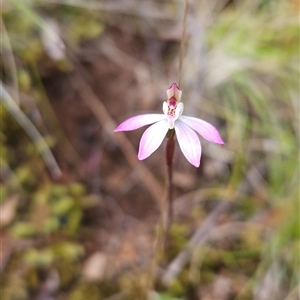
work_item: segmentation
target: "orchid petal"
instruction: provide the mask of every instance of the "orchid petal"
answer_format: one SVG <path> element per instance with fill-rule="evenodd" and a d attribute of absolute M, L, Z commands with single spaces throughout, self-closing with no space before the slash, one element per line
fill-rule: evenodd
<path fill-rule="evenodd" d="M 166 119 L 161 121 L 160 121 L 150 126 L 144 133 L 141 138 L 139 148 L 138 159 L 141 160 L 145 159 L 151 155 L 160 146 L 168 131 L 169 130 L 167 121 Z"/>
<path fill-rule="evenodd" d="M 184 105 L 181 101 L 180 104 L 179 102 L 176 108 L 175 115 L 175 120 L 177 120 L 182 114 L 184 109 Z"/>
<path fill-rule="evenodd" d="M 220 135 L 218 131 L 214 126 L 207 122 L 203 120 L 197 118 L 186 116 L 181 116 L 180 119 L 181 121 L 193 129 L 197 132 L 204 138 L 209 141 L 220 144 L 225 144 L 220 136 Z"/>
<path fill-rule="evenodd" d="M 187 125 L 179 119 L 178 119 L 175 124 L 175 129 L 178 142 L 181 150 L 184 155 L 189 162 L 196 167 L 199 167 L 200 163 L 201 153 L 201 146 L 200 141 L 196 133 Z"/>
<path fill-rule="evenodd" d="M 163 104 L 163 112 L 166 117 L 168 114 L 168 106 L 167 102 L 164 101 Z"/>
<path fill-rule="evenodd" d="M 163 114 L 146 114 L 144 115 L 139 115 L 128 119 L 120 124 L 114 131 L 114 132 L 125 131 L 129 131 L 137 129 L 146 125 L 148 125 L 162 120 L 165 119 L 165 115 Z"/>

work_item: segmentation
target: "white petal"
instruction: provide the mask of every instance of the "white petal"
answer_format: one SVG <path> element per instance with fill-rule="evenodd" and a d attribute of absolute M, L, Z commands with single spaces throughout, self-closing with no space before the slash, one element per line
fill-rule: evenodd
<path fill-rule="evenodd" d="M 200 134 L 202 137 L 209 141 L 220 144 L 224 144 L 224 143 L 218 131 L 214 126 L 207 122 L 201 119 L 196 118 L 187 116 L 181 116 L 180 119 L 183 122 Z"/>
<path fill-rule="evenodd" d="M 128 119 L 120 124 L 114 131 L 114 132 L 125 131 L 129 131 L 137 129 L 146 125 L 148 125 L 162 120 L 166 118 L 164 114 L 147 114 L 143 115 L 139 115 Z"/>
<path fill-rule="evenodd" d="M 182 102 L 178 103 L 178 104 L 176 108 L 175 114 L 175 118 L 176 120 L 182 115 L 184 108 L 184 106 Z"/>
<path fill-rule="evenodd" d="M 196 167 L 199 167 L 200 163 L 201 153 L 201 146 L 200 141 L 196 133 L 188 126 L 179 119 L 175 122 L 175 126 L 176 136 L 181 150 L 184 155 L 189 162 Z"/>
<path fill-rule="evenodd" d="M 138 160 L 142 160 L 148 157 L 160 146 L 168 131 L 168 125 L 167 120 L 163 120 L 154 124 L 147 129 L 142 136 L 139 147 Z"/>
<path fill-rule="evenodd" d="M 168 106 L 167 102 L 164 101 L 163 104 L 163 111 L 164 115 L 166 115 L 167 117 L 168 113 Z"/>

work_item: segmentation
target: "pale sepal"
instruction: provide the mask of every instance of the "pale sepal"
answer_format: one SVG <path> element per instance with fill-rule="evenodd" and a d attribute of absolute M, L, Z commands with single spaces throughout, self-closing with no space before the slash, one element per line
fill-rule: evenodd
<path fill-rule="evenodd" d="M 141 160 L 145 159 L 151 155 L 154 151 L 156 151 L 163 141 L 169 129 L 168 124 L 166 119 L 165 119 L 154 124 L 147 129 L 142 136 L 140 142 L 139 148 L 138 159 Z"/>
<path fill-rule="evenodd" d="M 201 146 L 200 141 L 196 133 L 188 126 L 179 119 L 179 120 L 176 121 L 175 126 L 176 136 L 181 150 L 184 155 L 189 162 L 196 167 L 200 167 L 201 150 Z"/>
<path fill-rule="evenodd" d="M 146 114 L 144 115 L 139 115 L 128 119 L 120 124 L 114 131 L 114 132 L 125 131 L 129 131 L 137 129 L 150 124 L 155 123 L 164 119 L 165 119 L 165 116 L 162 114 Z"/>
<path fill-rule="evenodd" d="M 187 116 L 181 116 L 180 119 L 181 121 L 190 127 L 198 133 L 204 138 L 209 141 L 212 142 L 220 144 L 224 144 L 224 143 L 218 131 L 214 126 L 207 122 L 201 119 L 196 118 Z"/>

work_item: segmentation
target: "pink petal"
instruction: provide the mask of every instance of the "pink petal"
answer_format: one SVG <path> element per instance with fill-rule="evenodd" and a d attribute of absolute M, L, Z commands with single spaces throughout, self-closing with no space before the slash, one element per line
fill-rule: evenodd
<path fill-rule="evenodd" d="M 182 152 L 186 158 L 190 163 L 196 167 L 200 167 L 201 149 L 201 145 L 198 137 L 196 133 L 188 126 L 179 119 L 175 122 L 175 129 L 178 142 Z"/>
<path fill-rule="evenodd" d="M 162 142 L 165 137 L 168 130 L 168 125 L 167 120 L 163 120 L 154 124 L 147 129 L 142 136 L 139 147 L 138 160 L 142 160 L 148 157 L 160 146 Z"/>
<path fill-rule="evenodd" d="M 148 125 L 162 120 L 165 119 L 165 115 L 163 114 L 146 114 L 144 115 L 139 115 L 128 119 L 120 124 L 114 131 L 114 132 L 125 131 L 129 131 L 137 129 L 146 125 Z"/>
<path fill-rule="evenodd" d="M 204 138 L 209 141 L 220 144 L 225 144 L 220 136 L 219 132 L 218 131 L 214 126 L 207 122 L 203 120 L 197 118 L 186 116 L 182 116 L 181 115 L 180 120 L 189 126 L 197 132 Z"/>

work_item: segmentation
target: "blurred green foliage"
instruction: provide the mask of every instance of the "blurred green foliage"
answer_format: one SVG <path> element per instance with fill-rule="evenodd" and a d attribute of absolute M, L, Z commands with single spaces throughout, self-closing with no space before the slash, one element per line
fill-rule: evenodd
<path fill-rule="evenodd" d="M 226 145 L 234 154 L 230 167 L 230 175 L 226 179 L 227 189 L 237 190 L 245 180 L 252 166 L 262 163 L 266 170 L 266 176 L 259 181 L 263 183 L 255 195 L 245 195 L 239 199 L 238 208 L 244 219 L 249 220 L 263 214 L 263 224 L 271 230 L 266 236 L 252 228 L 246 229 L 231 249 L 225 245 L 195 248 L 195 265 L 189 265 L 171 285 L 157 296 L 161 300 L 184 299 L 201 284 L 211 284 L 219 271 L 225 269 L 232 278 L 242 275 L 246 282 L 236 299 L 251 299 L 255 284 L 262 282 L 275 263 L 279 265 L 279 285 L 288 294 L 299 282 L 299 247 L 300 243 L 299 198 L 299 102 L 299 47 L 298 43 L 299 21 L 292 2 L 283 1 L 252 1 L 258 4 L 253 10 L 245 8 L 239 0 L 235 5 L 226 7 L 206 29 L 206 45 L 211 56 L 220 54 L 219 66 L 223 76 L 220 81 L 213 75 L 214 85 L 207 94 L 224 106 L 220 109 L 208 103 L 201 103 L 203 111 L 213 112 L 226 122 Z M 0 111 L 1 124 L 0 145 L 2 176 L 0 199 L 1 206 L 12 195 L 19 195 L 16 213 L 11 222 L 3 227 L 15 244 L 5 268 L 5 275 L 0 284 L 2 300 L 26 300 L 38 292 L 47 277 L 58 275 L 59 287 L 69 300 L 94 299 L 103 299 L 115 293 L 124 292 L 124 297 L 131 299 L 136 295 L 147 294 L 148 279 L 145 274 L 122 273 L 119 279 L 106 283 L 80 281 L 85 249 L 81 243 L 82 235 L 82 220 L 85 209 L 96 204 L 83 183 L 52 180 L 36 148 L 24 131 L 2 105 Z M 56 68 L 66 71 L 71 71 L 73 50 L 81 43 L 105 33 L 104 13 L 68 5 L 45 5 L 39 1 L 22 1 L 14 0 L 2 11 L 2 18 L 10 43 L 2 42 L 5 50 L 13 55 L 16 69 L 7 61 L 1 60 L 1 81 L 17 83 L 17 93 L 25 93 L 34 99 L 34 105 L 42 101 L 45 93 L 36 72 L 38 64 L 46 69 Z M 45 20 L 49 18 L 59 23 L 68 55 L 64 57 L 65 62 L 52 60 L 47 56 L 40 34 L 43 30 L 51 40 L 51 28 Z M 171 261 L 185 246 L 190 236 L 188 224 L 174 224 L 171 229 L 170 242 L 165 261 Z M 33 121 L 37 128 L 44 132 L 43 121 L 34 119 L 31 107 L 23 104 L 22 109 Z M 50 148 L 56 145 L 57 138 L 46 133 L 44 136 Z M 197 206 L 193 213 L 194 219 L 204 217 L 197 212 Z"/>
<path fill-rule="evenodd" d="M 11 46 L 15 54 L 21 58 L 23 63 L 39 62 L 43 59 L 47 59 L 42 41 L 37 33 L 45 32 L 47 38 L 51 40 L 57 34 L 47 20 L 54 20 L 63 26 L 61 34 L 67 45 L 72 49 L 85 40 L 91 39 L 100 36 L 104 29 L 104 24 L 101 20 L 102 16 L 101 13 L 92 12 L 75 6 L 61 5 L 51 5 L 41 6 L 38 2 L 32 1 L 33 5 L 29 5 L 25 2 L 17 0 L 12 0 L 12 6 L 8 9 L 3 11 L 2 16 L 4 24 L 8 24 L 7 29 L 10 38 Z M 19 71 L 24 72 L 21 67 Z M 21 74 L 18 78 L 22 79 Z M 14 22 L 17 18 L 18 22 Z"/>

